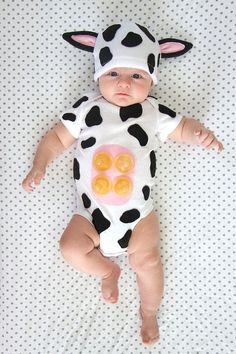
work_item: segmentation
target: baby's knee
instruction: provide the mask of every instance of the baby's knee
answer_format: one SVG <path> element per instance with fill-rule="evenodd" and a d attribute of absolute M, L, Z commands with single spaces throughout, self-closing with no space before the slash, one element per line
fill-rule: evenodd
<path fill-rule="evenodd" d="M 137 273 L 141 271 L 148 271 L 148 269 L 150 269 L 154 267 L 157 267 L 161 265 L 161 261 L 160 256 L 158 249 L 153 249 L 149 251 L 137 252 L 135 252 L 131 254 L 129 254 L 129 262 L 133 270 Z"/>
<path fill-rule="evenodd" d="M 60 249 L 62 255 L 66 260 L 71 258 L 72 257 L 76 257 L 80 258 L 87 255 L 90 252 L 94 249 L 94 245 L 93 241 L 86 236 L 87 235 L 74 236 L 67 234 L 63 234 L 61 238 L 59 243 Z"/>
<path fill-rule="evenodd" d="M 66 259 L 67 259 L 70 254 L 71 254 L 72 250 L 72 245 L 69 239 L 63 235 L 62 234 L 61 240 L 60 238 L 59 245 L 61 254 L 65 260 Z"/>

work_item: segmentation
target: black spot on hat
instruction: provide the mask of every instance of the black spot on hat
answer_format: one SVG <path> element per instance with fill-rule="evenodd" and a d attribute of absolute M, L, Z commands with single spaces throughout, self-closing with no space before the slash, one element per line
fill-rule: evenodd
<path fill-rule="evenodd" d="M 151 74 L 154 72 L 155 64 L 155 55 L 151 53 L 152 54 L 149 54 L 147 61 L 148 67 Z"/>
<path fill-rule="evenodd" d="M 156 156 L 154 151 L 153 149 L 150 153 L 150 169 L 151 177 L 155 177 L 156 169 Z"/>
<path fill-rule="evenodd" d="M 91 201 L 88 196 L 84 193 L 83 193 L 81 197 L 82 197 L 83 204 L 86 209 L 90 207 L 91 205 Z"/>
<path fill-rule="evenodd" d="M 75 180 L 79 180 L 80 178 L 80 166 L 78 161 L 75 157 L 73 164 L 73 175 Z"/>
<path fill-rule="evenodd" d="M 94 145 L 95 145 L 96 141 L 97 140 L 93 137 L 88 138 L 87 140 L 83 140 L 81 143 L 81 147 L 84 149 L 88 148 Z"/>
<path fill-rule="evenodd" d="M 143 111 L 142 106 L 140 103 L 138 103 L 124 107 L 121 107 L 120 110 L 120 116 L 122 121 L 125 121 L 130 118 L 140 118 L 138 117 L 142 116 Z"/>
<path fill-rule="evenodd" d="M 84 96 L 78 100 L 73 106 L 73 108 L 77 108 L 84 102 L 88 100 L 88 97 L 86 96 Z"/>
<path fill-rule="evenodd" d="M 98 208 L 94 210 L 92 214 L 92 221 L 94 225 L 95 228 L 99 234 L 109 228 L 111 224 L 109 220 L 105 218 L 103 214 L 99 208 Z"/>
<path fill-rule="evenodd" d="M 128 130 L 129 134 L 135 137 L 139 142 L 140 146 L 146 146 L 148 142 L 148 136 L 144 130 L 142 129 L 140 125 L 136 124 L 132 125 L 128 128 Z"/>
<path fill-rule="evenodd" d="M 62 115 L 62 119 L 64 120 L 68 120 L 72 122 L 74 122 L 76 119 L 76 115 L 73 113 L 66 113 Z"/>
<path fill-rule="evenodd" d="M 115 36 L 117 31 L 121 26 L 120 24 L 115 24 L 110 26 L 102 33 L 104 40 L 108 42 L 109 41 L 113 40 Z"/>
<path fill-rule="evenodd" d="M 158 107 L 159 105 L 159 111 L 162 113 L 166 114 L 172 118 L 175 118 L 176 116 L 176 112 L 175 112 L 169 108 L 163 105 L 159 104 Z"/>
<path fill-rule="evenodd" d="M 100 114 L 100 108 L 97 106 L 93 106 L 86 116 L 85 121 L 86 125 L 89 127 L 96 126 L 94 125 L 99 125 L 101 124 L 103 120 Z"/>
<path fill-rule="evenodd" d="M 144 197 L 145 200 L 148 200 L 150 195 L 150 187 L 146 185 L 147 186 L 144 186 L 142 190 Z"/>
<path fill-rule="evenodd" d="M 119 244 L 121 248 L 127 248 L 128 246 L 129 241 L 131 237 L 132 231 L 133 230 L 128 230 L 123 237 L 119 240 L 118 239 L 118 244 Z"/>
<path fill-rule="evenodd" d="M 126 47 L 135 47 L 141 44 L 142 42 L 143 41 L 141 36 L 140 35 L 133 32 L 129 32 L 126 36 L 122 41 L 121 44 L 125 46 Z"/>
<path fill-rule="evenodd" d="M 123 213 L 121 217 L 120 216 L 120 221 L 124 223 L 131 223 L 137 220 L 140 216 L 140 212 L 136 209 L 133 209 L 129 210 Z"/>
<path fill-rule="evenodd" d="M 155 43 L 156 41 L 154 37 L 152 35 L 148 30 L 147 28 L 138 24 L 137 25 L 145 34 L 151 41 Z"/>
<path fill-rule="evenodd" d="M 108 63 L 108 62 L 112 60 L 113 56 L 109 48 L 110 47 L 105 47 L 101 49 L 99 55 L 100 62 L 102 66 L 103 66 Z"/>

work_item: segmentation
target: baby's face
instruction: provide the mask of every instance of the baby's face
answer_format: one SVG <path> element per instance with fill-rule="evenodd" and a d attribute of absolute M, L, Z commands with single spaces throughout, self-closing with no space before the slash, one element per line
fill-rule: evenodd
<path fill-rule="evenodd" d="M 150 76 L 144 71 L 139 69 L 127 68 L 116 68 L 109 71 L 103 75 L 99 79 L 99 88 L 102 95 L 107 101 L 121 107 L 129 106 L 130 105 L 143 102 L 147 97 L 149 93 L 150 89 L 152 85 L 152 80 Z"/>

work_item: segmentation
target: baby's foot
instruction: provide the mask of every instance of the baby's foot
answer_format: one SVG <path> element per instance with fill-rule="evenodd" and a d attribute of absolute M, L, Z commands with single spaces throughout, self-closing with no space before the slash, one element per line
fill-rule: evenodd
<path fill-rule="evenodd" d="M 159 340 L 159 328 L 157 323 L 156 314 L 155 314 L 143 311 L 140 307 L 140 314 L 142 322 L 141 329 L 141 335 L 143 344 L 147 346 L 151 346 Z"/>
<path fill-rule="evenodd" d="M 102 278 L 102 284 L 101 289 L 102 287 L 102 292 L 104 300 L 110 303 L 116 303 L 118 300 L 118 281 L 120 274 L 121 271 L 119 266 L 118 265 L 114 263 L 114 266 L 110 274 L 104 278 Z"/>

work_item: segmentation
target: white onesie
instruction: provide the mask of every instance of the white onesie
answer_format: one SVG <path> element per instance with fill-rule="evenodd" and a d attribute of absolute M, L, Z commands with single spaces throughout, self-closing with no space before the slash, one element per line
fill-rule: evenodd
<path fill-rule="evenodd" d="M 61 120 L 74 138 L 78 139 L 73 168 L 77 191 L 77 208 L 76 213 L 85 217 L 93 224 L 100 236 L 100 250 L 104 256 L 114 256 L 124 253 L 127 249 L 132 232 L 136 224 L 153 210 L 153 202 L 150 194 L 154 181 L 156 166 L 155 150 L 157 145 L 157 137 L 162 141 L 166 140 L 168 135 L 175 129 L 181 120 L 183 116 L 176 116 L 175 112 L 162 105 L 153 97 L 148 97 L 144 102 L 131 105 L 127 107 L 119 107 L 108 102 L 100 95 L 95 92 L 84 96 L 74 104 L 73 108 L 62 114 Z"/>

